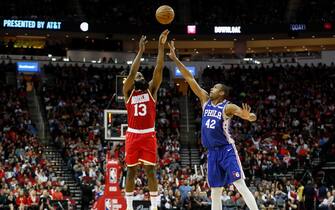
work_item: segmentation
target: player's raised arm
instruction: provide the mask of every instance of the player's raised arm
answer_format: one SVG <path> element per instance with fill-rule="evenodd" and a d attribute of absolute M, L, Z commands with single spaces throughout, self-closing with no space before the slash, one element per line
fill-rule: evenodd
<path fill-rule="evenodd" d="M 123 85 L 123 93 L 125 97 L 126 102 L 127 101 L 130 93 L 130 89 L 131 91 L 133 86 L 136 73 L 137 73 L 140 66 L 141 56 L 142 58 L 143 53 L 145 50 L 145 46 L 147 43 L 146 36 L 142 36 L 139 42 L 139 49 L 137 54 L 133 62 L 128 76 L 125 81 Z"/>
<path fill-rule="evenodd" d="M 152 80 L 149 83 L 149 87 L 150 91 L 155 99 L 157 98 L 157 91 L 159 88 L 161 84 L 163 76 L 164 58 L 164 46 L 167 39 L 168 33 L 169 35 L 169 30 L 166 30 L 162 32 L 159 38 L 158 45 L 158 52 L 155 69 L 154 68 L 153 76 Z"/>
<path fill-rule="evenodd" d="M 174 43 L 172 40 L 171 43 L 168 43 L 170 49 L 170 53 L 168 53 L 168 55 L 176 64 L 181 73 L 190 86 L 192 90 L 195 94 L 200 100 L 202 106 L 209 98 L 209 96 L 207 92 L 199 86 L 192 74 L 188 71 L 184 64 L 178 59 L 175 53 L 175 50 Z"/>
<path fill-rule="evenodd" d="M 237 116 L 245 120 L 252 122 L 256 121 L 257 118 L 255 114 L 250 112 L 251 111 L 251 107 L 247 104 L 242 103 L 242 108 L 234 104 L 228 104 L 224 110 L 226 115 L 229 116 Z"/>

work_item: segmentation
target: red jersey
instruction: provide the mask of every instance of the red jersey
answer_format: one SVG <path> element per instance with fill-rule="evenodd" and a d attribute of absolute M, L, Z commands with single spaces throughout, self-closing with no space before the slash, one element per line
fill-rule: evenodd
<path fill-rule="evenodd" d="M 140 90 L 133 90 L 131 95 L 126 103 L 127 112 L 128 116 L 128 126 L 129 128 L 141 130 L 153 128 L 155 127 L 156 107 L 156 103 L 151 94 L 149 90 L 144 91 Z"/>

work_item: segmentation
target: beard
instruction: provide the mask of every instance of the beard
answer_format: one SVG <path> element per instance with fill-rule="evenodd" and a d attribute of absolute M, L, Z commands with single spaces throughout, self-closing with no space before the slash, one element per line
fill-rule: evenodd
<path fill-rule="evenodd" d="M 141 90 L 143 91 L 148 89 L 149 85 L 147 81 L 143 80 L 140 80 L 136 81 L 135 79 L 134 84 L 135 91 L 136 90 Z"/>

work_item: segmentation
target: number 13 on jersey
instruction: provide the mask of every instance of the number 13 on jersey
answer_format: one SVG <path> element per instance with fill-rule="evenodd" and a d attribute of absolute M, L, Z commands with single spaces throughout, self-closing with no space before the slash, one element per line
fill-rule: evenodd
<path fill-rule="evenodd" d="M 147 113 L 147 109 L 146 104 L 135 104 L 134 107 L 135 107 L 135 111 L 134 116 L 145 116 Z"/>

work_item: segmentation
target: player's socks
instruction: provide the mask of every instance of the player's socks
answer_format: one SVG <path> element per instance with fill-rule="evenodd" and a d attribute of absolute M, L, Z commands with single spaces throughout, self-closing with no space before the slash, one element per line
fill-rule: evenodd
<path fill-rule="evenodd" d="M 250 210 L 258 210 L 258 208 L 256 202 L 256 201 L 253 195 L 248 188 L 244 180 L 245 179 L 240 179 L 232 183 L 234 184 L 234 185 L 242 196 L 246 204 Z"/>
<path fill-rule="evenodd" d="M 221 197 L 223 188 L 221 187 L 216 187 L 214 188 L 215 187 L 211 188 L 211 194 L 212 204 L 211 209 L 214 210 L 222 210 L 222 202 Z"/>
<path fill-rule="evenodd" d="M 150 192 L 151 208 L 153 210 L 157 210 L 157 208 L 159 200 L 158 192 L 157 191 L 155 192 Z"/>
<path fill-rule="evenodd" d="M 133 210 L 133 194 L 135 193 L 131 192 L 126 192 L 126 196 L 127 210 Z"/>

